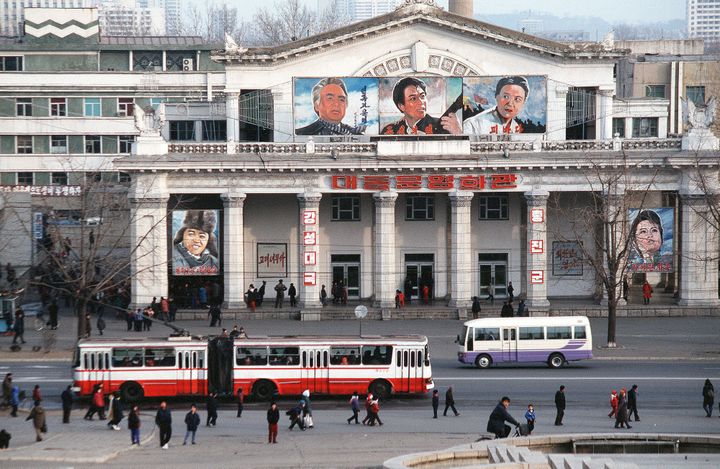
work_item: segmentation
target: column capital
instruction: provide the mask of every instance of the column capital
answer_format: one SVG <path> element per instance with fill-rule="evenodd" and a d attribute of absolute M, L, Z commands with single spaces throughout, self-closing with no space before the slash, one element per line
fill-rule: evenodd
<path fill-rule="evenodd" d="M 528 206 L 534 207 L 539 206 L 545 206 L 549 197 L 549 191 L 530 191 L 524 193 L 525 198 L 527 202 Z"/>
<path fill-rule="evenodd" d="M 390 207 L 394 207 L 396 199 L 398 198 L 398 193 L 391 191 L 384 191 L 382 192 L 378 192 L 373 194 L 373 198 L 377 207 L 383 207 L 387 208 Z"/>
<path fill-rule="evenodd" d="M 452 192 L 448 193 L 448 197 L 450 198 L 451 206 L 456 207 L 469 207 L 474 196 L 474 193 L 470 191 L 463 191 L 457 190 Z"/>
<path fill-rule="evenodd" d="M 226 193 L 221 195 L 221 199 L 223 200 L 223 204 L 225 208 L 239 208 L 243 207 L 244 202 L 246 198 L 246 193 Z"/>
<path fill-rule="evenodd" d="M 305 192 L 297 194 L 297 198 L 300 203 L 306 206 L 318 205 L 322 198 L 322 193 L 318 192 Z"/>

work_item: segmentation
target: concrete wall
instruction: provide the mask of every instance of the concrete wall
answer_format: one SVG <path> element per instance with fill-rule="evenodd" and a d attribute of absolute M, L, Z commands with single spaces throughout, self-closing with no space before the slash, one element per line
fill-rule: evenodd
<path fill-rule="evenodd" d="M 18 275 L 23 275 L 31 264 L 32 251 L 31 250 L 32 218 L 31 197 L 29 193 L 2 193 L 0 197 L 0 265 L 5 265 L 9 262 L 15 266 Z M 6 281 L 5 274 L 2 281 Z"/>

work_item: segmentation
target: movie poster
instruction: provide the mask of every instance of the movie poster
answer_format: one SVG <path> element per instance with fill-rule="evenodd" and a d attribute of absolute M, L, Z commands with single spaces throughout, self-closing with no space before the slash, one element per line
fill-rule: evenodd
<path fill-rule="evenodd" d="M 628 252 L 628 270 L 632 273 L 655 272 L 673 272 L 674 208 L 669 208 L 629 209 L 628 220 L 630 224 Z"/>
<path fill-rule="evenodd" d="M 197 276 L 220 274 L 220 268 L 219 210 L 204 210 L 173 210 L 172 215 L 172 274 L 180 276 L 184 275 Z"/>

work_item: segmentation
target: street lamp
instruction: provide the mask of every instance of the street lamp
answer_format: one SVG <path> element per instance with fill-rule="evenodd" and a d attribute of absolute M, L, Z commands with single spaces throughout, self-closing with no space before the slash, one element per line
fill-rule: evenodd
<path fill-rule="evenodd" d="M 362 319 L 366 317 L 368 312 L 368 310 L 366 306 L 362 305 L 358 305 L 355 309 L 354 312 L 355 316 L 359 319 L 359 334 L 361 338 L 362 336 Z"/>

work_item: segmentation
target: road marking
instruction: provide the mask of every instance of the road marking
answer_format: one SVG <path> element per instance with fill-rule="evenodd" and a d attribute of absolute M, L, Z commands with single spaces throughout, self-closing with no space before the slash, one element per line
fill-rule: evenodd
<path fill-rule="evenodd" d="M 633 376 L 601 377 L 568 377 L 564 376 L 550 377 L 537 377 L 533 376 L 513 377 L 443 377 L 433 376 L 433 380 L 438 381 L 444 380 L 463 381 L 521 381 L 532 380 L 555 381 L 559 380 L 566 381 L 585 381 L 590 380 L 594 381 L 611 380 L 657 381 L 671 380 L 673 381 L 690 380 L 702 380 L 709 379 L 716 380 L 720 379 L 719 377 L 709 377 L 705 376 L 699 377 L 637 377 Z"/>

